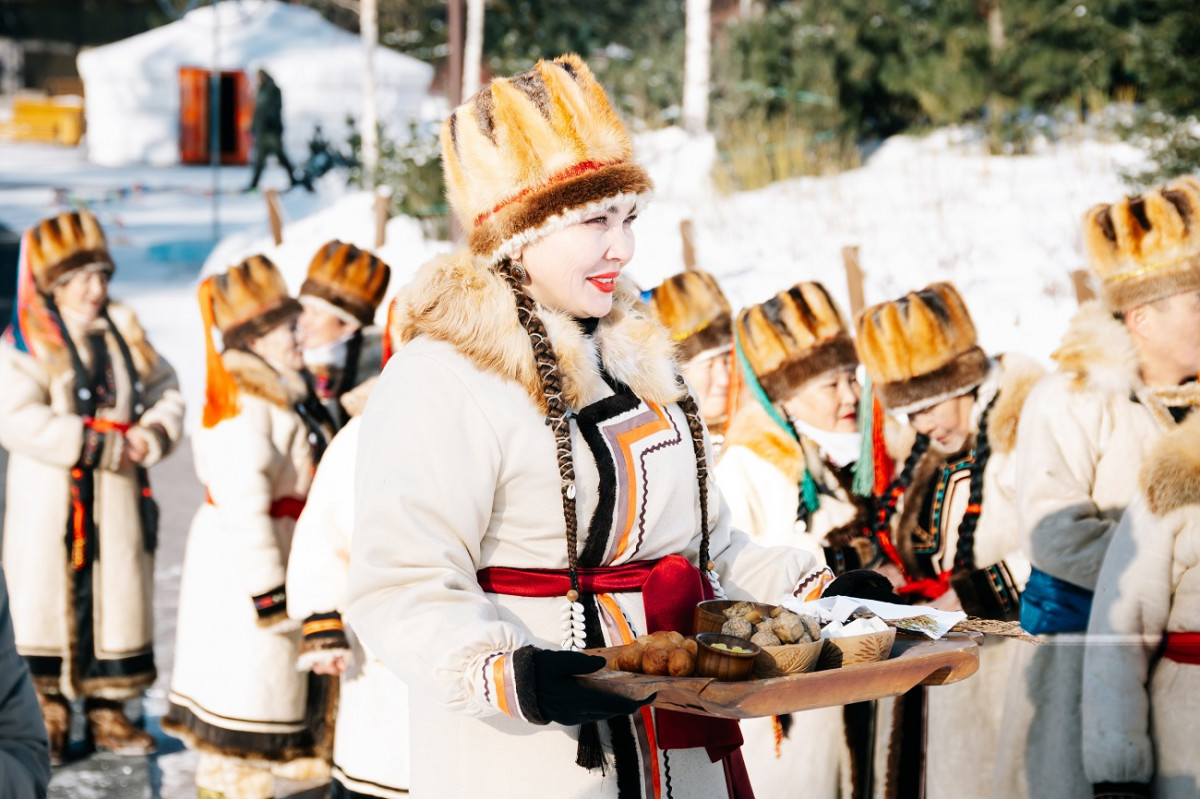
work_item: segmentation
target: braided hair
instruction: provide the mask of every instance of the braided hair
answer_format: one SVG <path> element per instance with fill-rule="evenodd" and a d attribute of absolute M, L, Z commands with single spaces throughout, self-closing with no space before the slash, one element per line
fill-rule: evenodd
<path fill-rule="evenodd" d="M 975 571 L 974 537 L 982 507 L 983 477 L 987 462 L 990 457 L 990 444 L 988 438 L 988 420 L 996 401 L 997 394 L 989 403 L 981 415 L 975 444 L 972 450 L 972 461 L 970 476 L 968 505 L 958 529 L 958 537 L 954 565 L 954 571 Z"/>
<path fill-rule="evenodd" d="M 534 300 L 522 289 L 520 282 L 513 273 L 511 260 L 505 260 L 496 270 L 508 284 L 514 296 L 518 318 L 530 339 L 536 367 L 547 404 L 546 424 L 552 429 L 556 444 L 556 455 L 560 474 L 563 509 L 567 540 L 568 570 L 571 588 L 577 595 L 581 594 L 579 579 L 578 526 L 575 481 L 570 425 L 572 413 L 563 396 L 562 380 L 557 357 L 544 324 L 536 312 Z M 701 540 L 698 559 L 701 570 L 709 570 L 708 466 L 704 440 L 705 428 L 698 404 L 689 392 L 678 402 L 686 416 L 695 454 L 700 503 Z M 683 387 L 683 377 L 678 376 L 679 385 Z"/>

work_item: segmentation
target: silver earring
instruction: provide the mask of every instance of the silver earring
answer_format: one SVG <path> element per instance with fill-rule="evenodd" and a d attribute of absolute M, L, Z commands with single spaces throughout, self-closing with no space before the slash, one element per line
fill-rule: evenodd
<path fill-rule="evenodd" d="M 529 275 L 523 266 L 518 262 L 511 262 L 511 272 L 514 278 L 519 285 L 529 285 Z"/>

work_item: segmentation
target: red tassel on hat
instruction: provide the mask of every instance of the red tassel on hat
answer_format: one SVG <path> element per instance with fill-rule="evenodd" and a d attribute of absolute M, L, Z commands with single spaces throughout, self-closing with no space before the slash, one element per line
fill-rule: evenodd
<path fill-rule="evenodd" d="M 239 410 L 237 385 L 232 376 L 225 367 L 213 341 L 212 330 L 215 324 L 215 316 L 212 293 L 212 282 L 214 278 L 210 278 L 201 283 L 198 292 L 201 315 L 205 330 L 206 364 L 206 402 L 202 419 L 204 428 L 212 428 L 222 421 L 236 416 Z"/>

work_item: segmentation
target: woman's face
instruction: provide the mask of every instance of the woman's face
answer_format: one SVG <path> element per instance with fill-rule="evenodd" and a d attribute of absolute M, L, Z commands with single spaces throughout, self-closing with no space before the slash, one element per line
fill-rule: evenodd
<path fill-rule="evenodd" d="M 248 345 L 250 350 L 269 362 L 296 371 L 303 369 L 302 351 L 299 342 L 296 320 L 292 319 L 277 325 L 262 336 L 252 339 Z"/>
<path fill-rule="evenodd" d="M 684 376 L 694 389 L 703 419 L 709 424 L 718 423 L 726 417 L 732 362 L 732 355 L 729 350 L 690 360 L 682 369 Z"/>
<path fill-rule="evenodd" d="M 636 217 L 634 200 L 614 204 L 591 215 L 578 223 L 554 232 L 524 247 L 517 259 L 530 277 L 525 290 L 536 301 L 545 307 L 579 318 L 603 317 L 610 311 L 617 278 L 634 254 L 634 237 L 632 223 Z"/>
<path fill-rule="evenodd" d="M 347 322 L 322 303 L 302 300 L 303 309 L 298 320 L 298 331 L 301 344 L 304 349 L 315 349 L 332 343 L 354 332 L 356 326 Z"/>
<path fill-rule="evenodd" d="M 95 269 L 82 269 L 73 273 L 64 281 L 54 286 L 52 290 L 53 299 L 57 307 L 86 323 L 93 321 L 99 316 L 108 299 L 107 289 L 110 275 L 107 271 Z"/>
<path fill-rule="evenodd" d="M 909 421 L 918 434 L 928 436 L 931 442 L 940 450 L 947 453 L 956 453 L 963 449 L 971 432 L 971 417 L 975 399 L 973 394 L 966 394 L 947 399 L 927 408 L 909 414 Z"/>
<path fill-rule="evenodd" d="M 808 380 L 782 404 L 785 412 L 791 417 L 820 430 L 839 433 L 853 433 L 858 431 L 857 413 L 861 390 L 853 369 L 846 368 L 829 371 Z"/>

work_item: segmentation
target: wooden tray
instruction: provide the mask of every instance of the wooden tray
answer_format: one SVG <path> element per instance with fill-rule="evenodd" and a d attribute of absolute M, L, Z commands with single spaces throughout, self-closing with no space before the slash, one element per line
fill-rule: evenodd
<path fill-rule="evenodd" d="M 657 677 L 607 669 L 577 678 L 590 688 L 634 699 L 644 699 L 657 692 L 653 706 L 697 714 L 729 718 L 753 718 L 846 704 L 902 694 L 919 685 L 937 686 L 960 681 L 978 671 L 981 636 L 973 633 L 950 633 L 935 642 L 922 637 L 897 636 L 890 657 L 883 661 L 773 678 L 723 682 L 701 677 L 685 678 Z M 596 649 L 588 652 L 607 656 L 616 649 Z"/>

